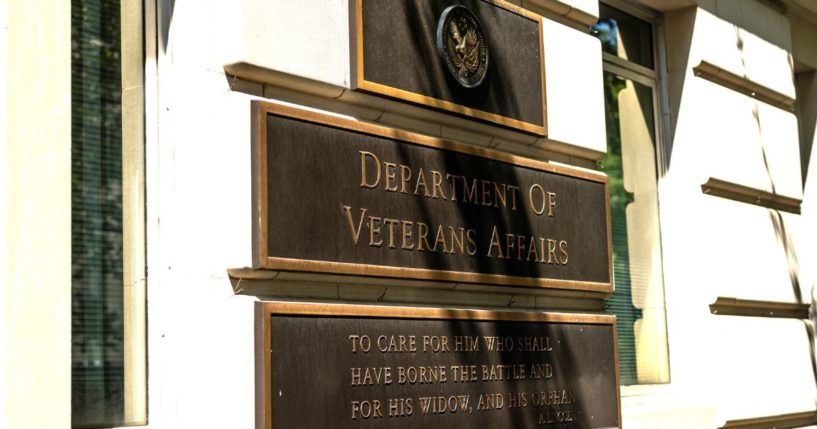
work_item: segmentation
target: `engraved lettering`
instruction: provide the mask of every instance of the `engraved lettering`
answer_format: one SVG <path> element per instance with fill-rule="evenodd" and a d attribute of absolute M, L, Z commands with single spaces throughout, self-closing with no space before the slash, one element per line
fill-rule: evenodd
<path fill-rule="evenodd" d="M 500 185 L 495 182 L 493 182 L 494 191 L 495 193 L 494 206 L 497 207 L 507 208 L 507 186 L 504 184 Z"/>
<path fill-rule="evenodd" d="M 523 380 L 527 378 L 527 374 L 525 364 L 493 364 L 491 365 L 482 365 L 482 381 L 496 381 L 519 380 Z"/>
<path fill-rule="evenodd" d="M 450 182 L 450 190 L 451 188 L 450 197 L 450 201 L 455 202 L 459 201 L 457 199 L 456 179 L 460 179 L 461 177 L 464 181 L 464 177 L 454 175 L 447 173 L 446 176 L 446 180 Z"/>
<path fill-rule="evenodd" d="M 443 226 L 441 223 L 438 227 L 434 244 L 432 251 L 440 251 L 448 253 L 447 244 L 445 238 L 445 231 Z M 441 244 L 441 250 L 438 250 L 438 244 Z"/>
<path fill-rule="evenodd" d="M 359 350 L 367 354 L 371 349 L 371 338 L 367 335 L 350 335 L 349 339 L 352 345 L 352 353 L 357 353 L 358 349 Z"/>
<path fill-rule="evenodd" d="M 554 216 L 553 212 L 556 205 L 556 193 L 552 192 L 547 192 L 548 206 L 548 214 L 549 218 Z"/>
<path fill-rule="evenodd" d="M 490 394 L 482 394 L 479 399 L 477 407 L 478 410 L 498 410 L 503 408 L 504 404 L 504 398 L 502 394 L 498 393 L 492 393 Z"/>
<path fill-rule="evenodd" d="M 442 384 L 447 382 L 447 374 L 445 366 L 429 366 L 413 367 L 415 366 L 403 367 L 397 367 L 397 381 L 399 385 L 430 384 Z"/>
<path fill-rule="evenodd" d="M 528 250 L 527 261 L 531 261 L 532 260 L 538 262 L 539 262 L 538 247 L 537 249 L 536 237 L 531 236 L 533 237 L 530 237 L 530 242 L 528 246 Z"/>
<path fill-rule="evenodd" d="M 529 190 L 529 205 L 533 212 L 537 215 L 543 215 L 545 208 L 545 198 L 544 189 L 538 184 L 533 184 Z"/>
<path fill-rule="evenodd" d="M 422 415 L 437 414 L 464 412 L 469 411 L 470 396 L 466 395 L 455 395 L 446 397 L 442 396 L 434 397 L 419 397 L 420 411 Z"/>
<path fill-rule="evenodd" d="M 517 210 L 517 196 L 520 189 L 518 186 L 508 185 L 507 184 L 507 188 L 511 190 L 511 209 L 515 211 Z"/>
<path fill-rule="evenodd" d="M 481 204 L 484 206 L 492 206 L 491 191 L 491 185 L 493 182 L 486 180 L 481 180 Z"/>
<path fill-rule="evenodd" d="M 495 247 L 498 255 L 494 257 L 503 258 L 502 247 L 500 243 L 499 235 L 496 225 L 493 228 L 489 246 L 487 256 L 489 257 L 493 257 L 493 251 Z"/>
<path fill-rule="evenodd" d="M 409 167 L 404 165 L 400 165 L 401 177 L 401 188 L 400 192 L 404 194 L 408 193 L 407 189 L 407 185 L 412 177 L 412 173 Z"/>
<path fill-rule="evenodd" d="M 418 228 L 418 236 L 417 250 L 421 251 L 432 249 L 428 242 L 428 225 L 422 222 L 417 222 Z"/>
<path fill-rule="evenodd" d="M 391 192 L 395 192 L 399 189 L 396 183 L 393 182 L 396 177 L 396 164 L 388 162 L 384 162 L 385 170 L 385 190 Z"/>
<path fill-rule="evenodd" d="M 558 262 L 558 258 L 556 254 L 557 247 L 556 249 L 557 244 L 556 240 L 551 239 L 547 239 L 548 249 L 548 255 L 547 262 L 548 264 L 552 264 L 554 260 Z"/>
<path fill-rule="evenodd" d="M 389 417 L 407 417 L 413 415 L 413 398 L 395 398 L 393 399 L 389 399 L 388 404 L 389 402 Z"/>
<path fill-rule="evenodd" d="M 530 352 L 548 352 L 552 351 L 552 347 L 550 343 L 550 337 L 517 337 L 517 349 L 521 351 Z"/>
<path fill-rule="evenodd" d="M 467 253 L 469 256 L 473 256 L 477 253 L 476 236 L 476 231 L 472 229 L 468 229 L 466 233 L 466 238 L 468 242 Z"/>
<path fill-rule="evenodd" d="M 368 209 L 360 208 L 360 216 L 357 228 L 355 228 L 351 213 L 351 206 L 342 206 L 348 220 L 352 235 L 354 244 L 357 245 L 359 240 L 360 233 L 367 210 Z"/>
<path fill-rule="evenodd" d="M 381 177 L 380 162 L 379 158 L 373 153 L 366 151 L 359 151 L 360 156 L 361 176 L 360 187 L 369 188 L 374 188 L 378 186 Z M 374 166 L 375 176 L 373 181 L 367 180 L 371 178 L 367 174 L 367 158 L 374 162 Z"/>
<path fill-rule="evenodd" d="M 513 338 L 509 337 L 485 336 L 483 339 L 487 350 L 493 352 L 497 352 L 512 351 L 514 348 Z"/>
<path fill-rule="evenodd" d="M 534 380 L 545 379 L 549 379 L 553 377 L 553 368 L 551 364 L 546 363 L 542 364 L 533 364 L 531 365 L 529 378 Z"/>
<path fill-rule="evenodd" d="M 444 192 L 442 187 L 443 177 L 441 173 L 432 169 L 432 187 L 433 189 L 432 194 L 432 198 L 440 198 L 444 200 L 447 199 Z"/>
<path fill-rule="evenodd" d="M 414 249 L 414 245 L 412 236 L 413 234 L 412 230 L 414 223 L 409 221 L 404 220 L 402 223 L 402 249 L 406 250 L 410 250 Z"/>
<path fill-rule="evenodd" d="M 394 236 L 395 236 L 394 231 L 395 226 L 400 224 L 400 220 L 397 219 L 383 218 L 383 223 L 388 226 L 389 232 L 389 236 L 388 247 L 392 249 L 396 247 L 394 241 L 395 243 Z"/>
<path fill-rule="evenodd" d="M 417 351 L 416 336 L 412 335 L 408 336 L 402 335 L 392 335 L 388 336 L 384 335 L 379 335 L 376 341 L 377 349 L 382 353 L 413 353 Z"/>
<path fill-rule="evenodd" d="M 465 229 L 461 227 L 457 229 L 453 227 L 449 226 L 450 238 L 451 246 L 451 250 L 446 253 L 454 254 L 457 248 L 459 254 L 464 254 L 465 250 L 464 245 L 464 241 Z"/>
<path fill-rule="evenodd" d="M 515 246 L 515 235 L 513 234 L 506 233 L 505 236 L 505 249 L 506 247 L 505 258 L 509 260 L 512 256 L 512 252 Z"/>
<path fill-rule="evenodd" d="M 363 419 L 376 418 L 382 418 L 383 416 L 381 408 L 381 402 L 378 400 L 369 401 L 366 400 L 362 401 L 351 401 L 352 415 L 352 420 L 355 420 L 359 417 Z"/>
<path fill-rule="evenodd" d="M 477 365 L 455 365 L 450 367 L 452 374 L 452 378 L 455 383 L 468 382 L 474 382 L 478 381 L 477 369 Z"/>
<path fill-rule="evenodd" d="M 448 337 L 444 336 L 423 336 L 422 340 L 423 348 L 423 352 L 431 352 L 435 353 L 442 352 L 450 352 L 448 341 Z"/>
<path fill-rule="evenodd" d="M 517 235 L 516 238 L 517 244 L 516 242 L 517 250 L 517 260 L 522 260 L 523 258 L 523 253 L 525 253 L 526 245 L 527 241 L 525 236 L 519 235 Z"/>
<path fill-rule="evenodd" d="M 455 352 L 479 352 L 479 337 L 475 336 L 455 336 L 454 339 L 455 348 L 454 349 Z"/>
<path fill-rule="evenodd" d="M 369 245 L 375 247 L 379 247 L 382 245 L 383 241 L 381 237 L 381 228 L 380 223 L 382 219 L 380 217 L 368 216 L 369 222 L 368 221 L 369 226 L 370 236 Z"/>
<path fill-rule="evenodd" d="M 419 190 L 422 185 L 423 190 L 423 194 L 426 198 L 431 196 L 428 191 L 428 188 L 423 168 L 419 168 L 418 175 L 413 194 L 415 195 L 419 195 Z"/>
<path fill-rule="evenodd" d="M 391 367 L 366 367 L 364 368 L 356 367 L 351 368 L 351 386 L 391 385 L 393 380 Z"/>
<path fill-rule="evenodd" d="M 568 245 L 566 241 L 563 240 L 559 242 L 559 248 L 561 255 L 560 259 L 559 260 L 562 265 L 567 265 L 568 261 Z"/>
<path fill-rule="evenodd" d="M 463 202 L 471 203 L 474 204 L 478 204 L 477 195 L 477 178 L 472 180 L 470 188 L 468 182 L 463 175 Z"/>
<path fill-rule="evenodd" d="M 508 408 L 523 408 L 527 407 L 528 403 L 527 393 L 523 392 L 509 392 L 507 396 L 508 396 Z"/>

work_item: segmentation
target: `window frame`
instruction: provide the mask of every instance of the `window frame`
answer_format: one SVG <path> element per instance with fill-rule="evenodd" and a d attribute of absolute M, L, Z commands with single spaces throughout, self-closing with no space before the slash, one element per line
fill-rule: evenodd
<path fill-rule="evenodd" d="M 124 390 L 122 424 L 99 423 L 98 427 L 132 428 L 149 426 L 148 399 L 147 308 L 146 173 L 146 123 L 145 119 L 146 79 L 146 34 L 150 28 L 146 16 L 151 4 L 140 0 L 120 0 L 120 103 L 121 111 L 120 118 L 122 170 L 122 284 L 123 378 Z M 69 385 L 69 394 L 74 395 Z M 74 5 L 70 2 L 69 11 Z"/>
<path fill-rule="evenodd" d="M 657 215 L 659 226 L 658 237 L 659 246 L 662 250 L 661 261 L 664 266 L 663 244 L 661 229 L 662 208 L 661 201 L 661 182 L 667 171 L 671 140 L 668 92 L 666 70 L 667 59 L 666 54 L 663 14 L 620 0 L 602 0 L 600 2 L 651 24 L 652 28 L 652 46 L 654 62 L 654 69 L 630 62 L 610 53 L 602 52 L 602 70 L 649 87 L 652 91 L 653 115 L 653 128 L 655 132 L 655 151 Z M 669 371 L 669 379 L 667 383 L 653 384 L 637 384 L 620 386 L 623 409 L 628 405 L 641 406 L 646 402 L 653 403 L 661 408 L 671 407 L 667 403 L 673 401 L 672 372 L 670 337 L 670 328 L 667 322 L 665 275 L 662 267 L 661 274 L 661 283 L 666 333 L 667 363 Z"/>
<path fill-rule="evenodd" d="M 655 110 L 654 128 L 656 132 L 656 153 L 657 177 L 659 181 L 664 177 L 668 168 L 668 158 L 666 154 L 670 152 L 670 145 L 671 139 L 669 114 L 670 110 L 669 106 L 666 70 L 667 61 L 666 50 L 662 48 L 666 45 L 665 28 L 662 14 L 643 7 L 637 6 L 622 0 L 602 0 L 600 2 L 634 16 L 651 24 L 653 28 L 653 56 L 655 63 L 655 70 L 618 58 L 611 54 L 602 52 L 602 66 L 604 70 L 653 88 L 653 103 Z"/>

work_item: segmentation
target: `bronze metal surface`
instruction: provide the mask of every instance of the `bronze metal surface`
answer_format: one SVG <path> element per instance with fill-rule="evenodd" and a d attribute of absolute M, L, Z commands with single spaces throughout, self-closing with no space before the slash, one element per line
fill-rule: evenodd
<path fill-rule="evenodd" d="M 393 129 L 268 103 L 254 102 L 254 130 L 256 145 L 254 163 L 254 266 L 282 270 L 540 287 L 611 293 L 611 242 L 607 176 L 593 172 L 569 168 Z"/>
<path fill-rule="evenodd" d="M 352 88 L 464 115 L 542 136 L 547 135 L 546 97 L 541 16 L 502 0 L 420 0 L 409 2 L 401 0 L 354 0 L 351 13 Z M 492 52 L 484 80 L 473 88 L 463 87 L 448 71 L 444 59 L 437 55 L 437 23 L 445 9 L 455 5 L 466 6 L 483 25 L 485 45 Z"/>
<path fill-rule="evenodd" d="M 709 306 L 712 314 L 739 316 L 780 318 L 809 319 L 809 304 L 790 303 L 782 302 L 750 300 L 727 297 L 718 297 L 716 301 Z"/>
<path fill-rule="evenodd" d="M 702 60 L 697 66 L 693 67 L 694 74 L 699 77 L 706 79 L 712 82 L 779 108 L 790 112 L 794 111 L 795 99 L 752 81 L 743 76 L 740 76 L 718 66 Z"/>
<path fill-rule="evenodd" d="M 710 178 L 707 182 L 701 185 L 702 192 L 705 194 L 719 197 L 754 205 L 796 214 L 800 214 L 802 202 L 800 199 L 793 198 L 738 184 L 715 178 Z"/>
<path fill-rule="evenodd" d="M 483 81 L 486 75 L 489 63 L 490 53 L 479 21 L 470 10 L 461 5 L 453 5 L 444 10 L 438 22 L 436 42 L 438 53 L 445 64 L 452 77 L 465 88 L 473 88 L 479 86 Z"/>
<path fill-rule="evenodd" d="M 256 304 L 258 428 L 413 428 L 553 427 L 560 428 L 621 427 L 615 315 L 524 312 L 300 303 L 260 302 Z"/>
<path fill-rule="evenodd" d="M 817 411 L 809 411 L 804 412 L 744 419 L 728 420 L 720 429 L 766 429 L 773 428 L 777 429 L 800 428 L 817 424 Z"/>

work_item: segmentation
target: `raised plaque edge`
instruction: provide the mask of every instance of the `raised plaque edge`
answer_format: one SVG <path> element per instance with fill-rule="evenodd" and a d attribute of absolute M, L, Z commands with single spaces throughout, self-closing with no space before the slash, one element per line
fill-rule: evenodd
<path fill-rule="evenodd" d="M 253 176 L 253 266 L 262 268 L 276 270 L 384 277 L 390 277 L 453 282 L 479 283 L 506 286 L 518 286 L 612 294 L 613 290 L 612 249 L 612 236 L 609 187 L 608 177 L 601 173 L 546 162 L 406 131 L 264 101 L 254 100 L 252 104 Z M 281 116 L 366 134 L 398 140 L 434 149 L 451 151 L 551 173 L 604 184 L 607 226 L 608 282 L 597 282 L 541 278 L 389 266 L 379 266 L 363 264 L 274 257 L 268 255 L 267 231 L 268 219 L 267 133 L 266 118 L 268 114 Z"/>
<path fill-rule="evenodd" d="M 516 311 L 465 309 L 440 307 L 414 307 L 293 302 L 257 301 L 255 305 L 255 353 L 256 429 L 272 429 L 272 417 L 270 412 L 272 404 L 271 359 L 271 340 L 270 333 L 271 315 L 290 315 L 389 318 L 439 320 L 513 321 L 518 322 L 610 325 L 612 329 L 616 387 L 620 385 L 617 326 L 617 317 L 611 314 L 566 313 L 554 312 Z M 619 429 L 622 429 L 621 406 L 621 393 L 618 387 L 616 395 Z"/>
<path fill-rule="evenodd" d="M 469 107 L 463 105 L 379 83 L 366 80 L 364 76 L 364 68 L 362 4 L 363 0 L 351 0 L 350 5 L 350 33 L 351 74 L 351 89 L 364 91 L 398 99 L 471 117 L 534 134 L 543 137 L 547 136 L 548 131 L 547 98 L 543 32 L 543 17 L 504 0 L 481 0 L 528 19 L 537 22 L 539 31 L 539 42 L 542 106 L 542 125 L 531 123 Z"/>

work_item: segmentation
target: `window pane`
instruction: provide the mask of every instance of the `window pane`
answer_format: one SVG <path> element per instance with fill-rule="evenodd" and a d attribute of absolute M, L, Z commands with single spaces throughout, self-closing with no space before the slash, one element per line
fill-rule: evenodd
<path fill-rule="evenodd" d="M 591 27 L 591 33 L 601 40 L 603 51 L 621 58 L 649 68 L 654 68 L 652 37 L 652 26 L 647 22 L 634 17 L 604 4 L 600 4 L 600 18 L 597 24 Z"/>
<path fill-rule="evenodd" d="M 121 120 L 120 4 L 118 0 L 73 0 L 72 5 L 72 422 L 75 427 L 101 427 L 122 424 L 124 414 L 123 299 L 122 176 Z"/>
<path fill-rule="evenodd" d="M 650 87 L 605 72 L 604 77 L 608 153 L 601 163 L 603 170 L 609 177 L 613 240 L 613 256 L 615 292 L 606 304 L 608 310 L 618 316 L 618 337 L 621 384 L 668 383 L 669 378 L 664 303 L 655 157 L 655 141 L 653 95 Z"/>

